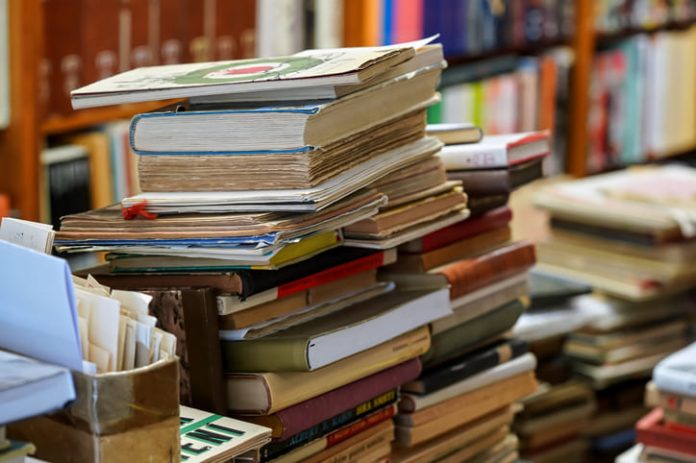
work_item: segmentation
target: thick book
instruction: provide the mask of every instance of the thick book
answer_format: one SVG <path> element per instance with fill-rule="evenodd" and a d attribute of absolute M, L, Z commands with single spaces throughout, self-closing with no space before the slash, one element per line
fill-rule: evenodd
<path fill-rule="evenodd" d="M 450 244 L 428 252 L 419 254 L 400 254 L 396 263 L 385 268 L 386 272 L 403 273 L 423 273 L 437 267 L 451 263 L 455 261 L 475 256 L 496 248 L 510 241 L 511 237 L 511 229 L 507 225 Z"/>
<path fill-rule="evenodd" d="M 59 410 L 70 401 L 75 399 L 76 394 L 70 370 L 64 367 L 40 362 L 26 357 L 0 350 L 0 397 L 0 426 L 42 414 Z"/>
<path fill-rule="evenodd" d="M 495 309 L 478 317 L 447 330 L 433 335 L 431 348 L 422 360 L 425 366 L 429 367 L 444 363 L 463 353 L 474 349 L 490 339 L 500 336 L 513 327 L 525 309 L 525 304 L 518 299 Z"/>
<path fill-rule="evenodd" d="M 527 344 L 521 340 L 511 339 L 483 348 L 440 366 L 426 370 L 416 379 L 402 385 L 402 391 L 417 394 L 425 395 L 442 389 L 518 357 L 527 351 Z"/>
<path fill-rule="evenodd" d="M 394 449 L 391 461 L 395 463 L 417 463 L 423 461 L 437 461 L 459 449 L 471 447 L 475 443 L 500 428 L 512 423 L 514 416 L 513 407 L 503 407 L 462 426 L 457 427 L 426 442 L 416 445 L 405 446 L 398 442 Z M 407 439 L 406 444 L 411 444 Z"/>
<path fill-rule="evenodd" d="M 399 442 L 408 442 L 412 445 L 444 433 L 455 427 L 464 425 L 498 409 L 508 406 L 517 400 L 536 391 L 538 385 L 532 372 L 526 372 L 502 380 L 493 384 L 486 388 L 478 389 L 453 398 L 424 410 L 412 413 L 400 413 L 396 415 L 394 420 L 399 432 Z"/>
<path fill-rule="evenodd" d="M 696 457 L 696 441 L 692 432 L 686 432 L 672 428 L 668 428 L 663 422 L 664 414 L 662 409 L 656 408 L 643 418 L 636 425 L 636 440 L 644 445 L 657 448 L 671 450 L 686 454 L 692 458 Z"/>
<path fill-rule="evenodd" d="M 400 413 L 414 413 L 432 407 L 469 392 L 487 387 L 500 381 L 527 372 L 533 372 L 537 364 L 535 356 L 530 353 L 526 353 L 521 356 L 510 360 L 437 390 L 424 395 L 409 393 L 403 393 L 399 404 Z"/>
<path fill-rule="evenodd" d="M 468 195 L 473 197 L 499 195 L 505 195 L 510 193 L 516 189 L 535 180 L 543 177 L 543 159 L 538 159 L 505 168 L 470 170 L 449 170 L 447 175 L 450 180 L 457 180 L 462 182 Z"/>
<path fill-rule="evenodd" d="M 353 85 L 366 82 L 389 69 L 414 57 L 416 48 L 426 45 L 430 40 L 381 48 L 350 48 L 327 50 L 307 50 L 291 56 L 230 61 L 194 63 L 146 67 L 124 72 L 78 89 L 71 92 L 73 109 L 77 109 L 108 105 L 178 98 L 185 98 L 255 91 L 283 90 L 312 87 L 318 85 Z"/>
<path fill-rule="evenodd" d="M 339 313 L 322 317 L 258 339 L 221 342 L 227 372 L 255 372 L 312 371 L 368 349 L 451 313 L 447 288 L 424 290 L 397 290 L 356 305 Z"/>
<path fill-rule="evenodd" d="M 550 135 L 548 131 L 540 131 L 516 134 L 484 136 L 480 143 L 449 145 L 445 146 L 439 154 L 448 171 L 471 169 L 489 169 L 517 165 L 547 156 L 550 152 Z"/>
<path fill-rule="evenodd" d="M 426 130 L 429 135 L 437 138 L 446 145 L 455 144 L 476 143 L 480 142 L 483 136 L 483 130 L 472 123 L 463 122 L 465 123 L 446 123 L 428 124 Z"/>
<path fill-rule="evenodd" d="M 670 355 L 666 358 L 658 363 L 653 372 L 653 380 L 659 390 L 678 394 L 689 397 L 696 397 L 696 342 Z"/>
<path fill-rule="evenodd" d="M 378 286 L 376 269 L 370 269 L 310 288 L 295 293 L 289 296 L 260 303 L 251 300 L 254 296 L 242 302 L 238 296 L 222 295 L 218 296 L 218 311 L 220 315 L 220 329 L 225 330 L 237 330 L 251 327 L 278 318 L 289 317 L 296 313 L 305 312 L 310 312 L 325 305 L 333 305 L 350 301 L 360 294 L 366 293 Z M 245 306 L 245 302 L 250 302 L 250 306 Z"/>
<path fill-rule="evenodd" d="M 276 440 L 268 444 L 261 449 L 261 461 L 268 461 L 278 456 L 289 452 L 317 439 L 326 439 L 326 448 L 329 448 L 361 432 L 382 422 L 391 420 L 396 412 L 395 396 L 390 401 L 385 401 L 375 408 L 368 411 L 363 416 L 351 419 L 345 419 L 341 416 L 337 420 L 328 422 L 323 426 L 316 426 L 302 431 L 284 440 Z"/>
<path fill-rule="evenodd" d="M 179 412 L 181 449 L 181 460 L 190 463 L 200 463 L 226 461 L 260 448 L 270 440 L 271 430 L 265 427 L 188 407 L 182 405 Z"/>
<path fill-rule="evenodd" d="M 396 253 L 392 251 L 359 250 L 340 247 L 326 252 L 305 261 L 277 270 L 239 270 L 233 273 L 214 273 L 208 272 L 184 274 L 112 274 L 107 267 L 98 267 L 87 271 L 106 286 L 137 290 L 147 288 L 176 287 L 211 288 L 223 294 L 237 295 L 239 302 L 263 293 L 264 300 L 275 300 L 363 271 L 376 268 L 395 260 Z M 237 309 L 224 304 L 219 315 L 225 315 Z M 87 272 L 78 272 L 79 275 L 87 276 Z"/>
<path fill-rule="evenodd" d="M 300 154 L 330 144 L 383 123 L 424 108 L 437 101 L 434 95 L 440 74 L 440 70 L 429 70 L 396 78 L 333 101 L 316 103 L 299 102 L 272 105 L 259 103 L 253 104 L 176 105 L 157 111 L 136 115 L 131 122 L 130 136 L 132 149 L 136 154 L 164 156 L 197 154 L 202 155 L 237 155 Z"/>
<path fill-rule="evenodd" d="M 229 409 L 235 413 L 255 415 L 271 414 L 368 376 L 390 367 L 417 357 L 427 351 L 430 345 L 430 335 L 427 327 L 422 327 L 399 337 L 315 371 L 310 372 L 254 373 L 236 373 L 228 374 L 226 384 Z"/>
<path fill-rule="evenodd" d="M 251 155 L 201 154 L 174 154 L 165 156 L 143 155 L 137 158 L 140 185 L 143 191 L 203 191 L 289 189 L 312 188 L 362 162 L 372 159 L 378 155 L 423 138 L 424 109 L 417 109 L 397 119 L 384 120 L 375 125 L 321 147 L 314 147 L 295 154 L 285 153 L 259 153 Z M 283 175 L 270 177 L 266 174 L 271 166 Z M 442 179 L 447 178 L 443 168 Z"/>
<path fill-rule="evenodd" d="M 521 273 L 531 267 L 535 262 L 534 245 L 528 242 L 517 241 L 481 255 L 465 259 L 430 270 L 427 278 L 450 284 L 450 297 L 453 301 L 471 292 L 491 284 Z M 406 282 L 412 279 L 423 279 L 423 275 L 398 274 L 391 272 L 384 272 L 390 280 Z"/>
<path fill-rule="evenodd" d="M 408 254 L 425 253 L 448 245 L 461 240 L 475 236 L 488 231 L 499 228 L 509 223 L 512 217 L 512 212 L 508 207 L 496 209 L 491 211 L 478 217 L 473 218 L 455 224 L 406 243 L 399 247 L 399 252 Z"/>

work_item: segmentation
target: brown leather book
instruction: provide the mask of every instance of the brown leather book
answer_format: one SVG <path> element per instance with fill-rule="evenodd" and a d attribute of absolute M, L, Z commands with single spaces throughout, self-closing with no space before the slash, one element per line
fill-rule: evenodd
<path fill-rule="evenodd" d="M 180 387 L 181 403 L 218 413 L 225 413 L 227 409 L 223 378 L 221 352 L 218 337 L 218 318 L 214 291 L 207 289 L 154 289 L 145 292 L 153 296 L 149 309 L 151 315 L 157 318 L 157 326 L 177 336 L 177 354 L 180 360 Z"/>
<path fill-rule="evenodd" d="M 448 245 L 425 253 L 417 254 L 400 254 L 396 263 L 384 269 L 397 273 L 421 273 L 426 272 L 434 268 L 467 258 L 482 254 L 510 241 L 511 235 L 511 230 L 509 226 L 504 226 Z"/>
<path fill-rule="evenodd" d="M 432 270 L 432 272 L 444 275 L 451 286 L 450 293 L 451 299 L 455 299 L 469 292 L 518 273 L 532 266 L 535 262 L 534 244 L 524 241 L 518 241 L 477 257 L 466 259 Z"/>
<path fill-rule="evenodd" d="M 84 77 L 84 64 L 82 56 L 82 46 L 80 34 L 80 25 L 83 19 L 82 4 L 81 0 L 47 0 L 43 3 L 44 15 L 47 19 L 45 23 L 45 55 L 43 67 L 47 78 L 47 89 L 50 93 L 48 101 L 47 115 L 60 114 L 69 114 L 72 110 L 70 99 L 70 91 L 86 84 Z"/>
<path fill-rule="evenodd" d="M 119 72 L 119 43 L 121 30 L 119 16 L 121 0 L 82 0 L 83 18 L 82 23 L 76 26 L 81 28 L 81 41 L 84 70 L 84 84 L 91 83 L 111 76 Z M 49 17 L 48 22 L 53 19 Z"/>

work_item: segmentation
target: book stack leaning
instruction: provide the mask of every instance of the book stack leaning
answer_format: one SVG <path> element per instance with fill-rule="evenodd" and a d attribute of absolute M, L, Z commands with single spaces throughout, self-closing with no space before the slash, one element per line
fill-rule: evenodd
<path fill-rule="evenodd" d="M 677 166 L 662 166 L 631 169 L 552 186 L 540 192 L 535 202 L 550 212 L 553 235 L 551 241 L 538 245 L 538 256 L 543 269 L 592 284 L 596 293 L 578 298 L 573 304 L 592 318 L 589 324 L 571 334 L 564 347 L 565 354 L 571 359 L 575 373 L 588 381 L 595 390 L 598 407 L 587 428 L 595 461 L 609 461 L 634 442 L 634 422 L 644 414 L 643 391 L 652 370 L 663 358 L 687 345 L 689 341 L 690 318 L 696 313 L 696 302 L 691 293 L 696 281 L 696 273 L 692 263 L 696 243 L 692 237 L 696 206 L 694 199 L 696 173 L 693 169 Z"/>
<path fill-rule="evenodd" d="M 439 274 L 403 280 L 377 277 L 378 268 L 397 262 L 394 247 L 467 219 L 469 212 L 460 181 L 448 181 L 437 154 L 443 144 L 425 134 L 425 109 L 438 100 L 435 90 L 444 63 L 441 46 L 422 42 L 375 49 L 309 50 L 287 58 L 138 69 L 77 90 L 73 95 L 76 107 L 163 98 L 188 98 L 172 107 L 136 116 L 131 123 L 131 144 L 137 155 L 141 194 L 124 199 L 120 205 L 64 217 L 55 244 L 67 252 L 107 251 L 107 266 L 93 271 L 95 277 L 109 286 L 148 289 L 159 294 L 149 308 L 186 343 L 181 401 L 270 427 L 274 440 L 260 450 L 261 461 L 378 461 L 388 457 L 395 431 L 393 420 L 401 384 L 415 380 L 421 372 L 421 357 L 431 346 L 429 323 L 452 316 L 448 280 Z M 533 387 L 533 359 L 526 355 L 509 375 L 517 395 Z M 507 246 L 523 258 L 516 271 L 515 297 L 522 289 L 523 271 L 533 259 L 531 245 Z M 217 315 L 205 311 L 204 304 L 190 308 L 190 289 L 208 290 L 217 304 Z M 498 336 L 522 309 L 521 302 L 511 302 L 492 336 Z M 495 409 L 503 423 L 510 411 L 502 404 Z M 207 343 L 201 350 L 190 348 L 205 336 Z M 509 213 L 503 211 L 496 223 L 507 222 Z"/>
<path fill-rule="evenodd" d="M 525 344 L 510 337 L 508 333 L 528 304 L 528 272 L 535 261 L 534 246 L 525 242 L 512 242 L 510 228 L 511 212 L 507 205 L 507 196 L 514 186 L 503 180 L 499 187 L 507 192 L 499 197 L 480 201 L 468 220 L 450 225 L 398 246 L 397 261 L 381 270 L 382 278 L 406 285 L 445 284 L 450 285 L 449 296 L 453 314 L 430 323 L 432 338 L 431 347 L 422 358 L 423 370 L 418 378 L 405 384 L 396 417 L 396 441 L 390 460 L 396 462 L 453 461 L 514 461 L 518 455 L 518 441 L 511 429 L 514 414 L 520 410 L 515 403 L 537 389 L 534 371 L 537 361 Z M 455 142 L 469 150 L 486 150 L 486 136 L 481 141 L 480 132 L 474 127 L 460 125 L 428 128 L 445 142 Z M 489 172 L 475 171 L 462 183 L 471 206 L 470 183 L 476 196 L 476 178 Z M 498 176 L 508 177 L 508 149 L 503 145 Z M 454 174 L 449 167 L 451 160 L 444 151 L 439 156 L 451 182 Z M 537 163 L 549 152 L 548 143 L 537 150 Z M 547 140 L 547 134 L 540 134 L 542 140 Z"/>

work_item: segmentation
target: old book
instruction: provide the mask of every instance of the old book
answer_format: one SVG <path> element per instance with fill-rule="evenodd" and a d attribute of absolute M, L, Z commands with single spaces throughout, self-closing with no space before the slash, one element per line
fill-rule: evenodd
<path fill-rule="evenodd" d="M 446 183 L 446 173 L 440 160 L 435 156 L 405 167 L 397 171 L 390 173 L 373 184 L 372 187 L 388 196 L 388 204 L 385 208 L 405 203 L 409 199 L 415 200 L 421 197 L 413 198 L 417 193 L 427 191 L 440 186 Z"/>
<path fill-rule="evenodd" d="M 471 123 L 463 122 L 465 123 L 449 123 L 429 124 L 427 127 L 428 134 L 437 138 L 446 145 L 455 144 L 476 143 L 481 141 L 483 134 L 482 129 Z"/>
<path fill-rule="evenodd" d="M 508 224 L 512 218 L 512 214 L 510 208 L 504 207 L 505 208 L 496 209 L 480 216 L 463 221 L 434 232 L 415 240 L 409 242 L 399 247 L 399 252 L 411 254 L 418 253 L 426 253 L 433 250 L 438 249 L 458 241 L 466 239 L 488 231 L 502 227 Z"/>
<path fill-rule="evenodd" d="M 454 300 L 468 293 L 522 272 L 535 263 L 534 246 L 530 243 L 518 241 L 481 255 L 442 266 L 430 270 L 433 279 L 444 281 L 451 285 L 450 294 L 451 299 Z M 412 277 L 407 275 L 394 274 L 385 272 L 389 279 L 396 281 L 407 281 L 412 278 L 421 278 L 420 275 Z"/>
<path fill-rule="evenodd" d="M 241 341 L 223 341 L 224 364 L 228 372 L 242 371 L 255 372 L 312 371 L 368 349 L 451 313 L 447 288 L 424 290 L 397 290 L 356 305 L 337 314 L 322 317 L 261 338 Z"/>
<path fill-rule="evenodd" d="M 222 294 L 238 295 L 240 300 L 263 293 L 263 300 L 275 300 L 363 271 L 379 267 L 385 263 L 393 262 L 395 258 L 395 251 L 358 250 L 340 247 L 321 254 L 306 261 L 277 270 L 240 270 L 233 273 L 214 273 L 208 272 L 184 274 L 112 274 L 108 268 L 98 267 L 78 274 L 86 276 L 88 272 L 96 277 L 102 284 L 123 289 L 137 289 L 164 287 L 189 287 L 198 288 L 207 287 L 215 289 Z M 237 310 L 235 305 L 223 305 L 220 316 Z M 246 308 L 242 305 L 239 310 Z"/>
<path fill-rule="evenodd" d="M 309 188 L 314 187 L 364 161 L 422 138 L 423 132 L 424 110 L 418 110 L 399 119 L 384 121 L 374 126 L 321 147 L 315 147 L 295 154 L 285 153 L 281 155 L 268 152 L 246 153 L 235 155 L 220 153 L 194 154 L 146 155 L 138 156 L 138 167 L 142 191 L 211 191 Z M 270 167 L 280 174 L 272 179 L 265 175 Z"/>
<path fill-rule="evenodd" d="M 433 336 L 431 348 L 422 360 L 425 366 L 430 367 L 441 364 L 478 347 L 487 340 L 501 335 L 513 327 L 517 320 L 525 309 L 525 305 L 519 300 L 515 300 L 469 321 L 443 332 L 438 333 Z"/>
<path fill-rule="evenodd" d="M 497 343 L 474 352 L 435 368 L 425 370 L 418 378 L 402 385 L 402 391 L 421 395 L 425 395 L 440 390 L 513 359 L 525 353 L 527 349 L 526 343 L 513 339 Z"/>
<path fill-rule="evenodd" d="M 521 435 L 533 437 L 538 442 L 544 443 L 550 441 L 575 433 L 582 432 L 582 428 L 571 429 L 572 423 L 586 423 L 594 412 L 596 407 L 594 403 L 587 403 L 559 409 L 552 413 L 532 419 L 528 419 L 517 423 L 515 427 L 517 433 Z M 565 434 L 559 430 L 567 427 Z M 549 434 L 544 436 L 537 436 L 540 434 Z"/>
<path fill-rule="evenodd" d="M 420 371 L 420 363 L 418 359 L 413 359 L 315 397 L 270 415 L 254 416 L 247 416 L 243 418 L 272 429 L 274 438 L 284 440 L 302 431 L 316 426 L 326 421 L 342 421 L 346 423 L 362 416 L 382 406 L 397 401 L 397 389 L 400 384 L 416 377 Z"/>
<path fill-rule="evenodd" d="M 392 420 L 387 420 L 363 431 L 337 445 L 329 448 L 305 460 L 306 463 L 338 463 L 346 460 L 351 456 L 357 460 L 365 456 L 365 461 L 378 461 L 388 455 L 390 450 L 390 444 L 394 438 L 394 426 Z M 378 449 L 378 455 L 373 455 L 373 449 Z"/>
<path fill-rule="evenodd" d="M 490 211 L 507 205 L 510 195 L 504 194 L 502 195 L 478 196 L 471 196 L 468 201 L 468 207 L 470 208 L 472 217 L 475 217 L 486 213 Z"/>
<path fill-rule="evenodd" d="M 693 438 L 693 433 L 666 427 L 663 421 L 663 412 L 661 408 L 657 408 L 641 419 L 636 425 L 636 440 L 644 445 L 657 448 L 671 450 L 686 454 L 693 458 L 696 456 L 696 445 Z"/>
<path fill-rule="evenodd" d="M 427 351 L 431 342 L 427 327 L 423 327 L 392 340 L 313 372 L 253 373 L 235 373 L 227 375 L 228 408 L 235 413 L 254 414 L 270 414 L 304 401 L 418 356 Z"/>
<path fill-rule="evenodd" d="M 445 146 L 439 155 L 443 161 L 447 170 L 480 169 L 503 167 L 516 165 L 546 156 L 550 153 L 550 135 L 548 131 L 540 131 L 527 133 L 484 136 L 480 143 L 449 145 Z"/>
<path fill-rule="evenodd" d="M 351 224 L 343 229 L 348 237 L 368 237 L 383 238 L 410 227 L 445 215 L 449 213 L 466 207 L 466 196 L 462 193 L 460 188 L 455 187 L 449 191 L 439 195 L 429 197 L 392 209 L 387 210 L 369 218 Z"/>
<path fill-rule="evenodd" d="M 201 191 L 147 192 L 125 198 L 121 202 L 122 206 L 128 210 L 134 207 L 143 208 L 148 212 L 156 214 L 215 213 L 266 211 L 308 212 L 319 211 L 364 188 L 388 173 L 415 162 L 432 156 L 442 144 L 428 136 L 400 147 L 389 150 L 354 166 L 334 177 L 312 188 L 304 189 L 271 189 L 248 191 Z"/>
<path fill-rule="evenodd" d="M 472 197 L 500 195 L 508 194 L 519 187 L 539 178 L 543 177 L 543 159 L 533 160 L 506 168 L 471 170 L 449 170 L 447 174 L 449 179 L 461 181 L 465 188 L 465 191 Z"/>
<path fill-rule="evenodd" d="M 288 103 L 271 105 L 259 103 L 255 104 L 175 105 L 161 110 L 137 115 L 131 122 L 131 146 L 136 153 L 142 155 L 165 156 L 195 154 L 206 155 L 299 155 L 314 148 L 323 147 L 386 122 L 424 108 L 435 102 L 435 89 L 440 73 L 439 69 L 421 72 L 391 80 L 332 101 L 312 104 Z M 282 138 L 265 135 L 272 133 L 283 133 Z"/>
<path fill-rule="evenodd" d="M 238 296 L 218 296 L 218 305 L 220 316 L 220 329 L 226 330 L 242 329 L 268 320 L 295 312 L 301 309 L 332 301 L 342 296 L 352 295 L 363 289 L 373 287 L 376 283 L 376 269 L 361 272 L 338 280 L 332 281 L 294 293 L 286 297 L 248 307 L 244 307 L 240 310 L 233 310 L 240 306 Z"/>
<path fill-rule="evenodd" d="M 524 373 L 533 371 L 536 366 L 536 360 L 533 354 L 527 353 L 519 357 L 510 360 L 439 389 L 425 394 L 404 393 L 399 404 L 399 410 L 403 413 L 414 413 L 429 409 L 431 407 L 441 404 L 458 396 L 478 389 L 485 388 L 499 381 Z"/>
<path fill-rule="evenodd" d="M 395 416 L 399 441 L 408 445 L 415 445 L 442 434 L 455 427 L 461 426 L 496 410 L 509 405 L 516 400 L 535 391 L 538 387 L 532 371 L 503 380 L 488 387 L 476 390 L 429 408 L 423 411 L 411 414 L 399 414 Z"/>
<path fill-rule="evenodd" d="M 446 433 L 421 444 L 405 447 L 397 440 L 395 448 L 392 454 L 392 462 L 397 463 L 414 463 L 424 461 L 437 461 L 459 449 L 462 449 L 474 444 L 480 439 L 497 430 L 508 425 L 512 422 L 514 415 L 512 407 L 503 407 L 462 426 L 453 429 Z"/>
<path fill-rule="evenodd" d="M 511 229 L 506 226 L 486 232 L 461 240 L 426 253 L 418 254 L 400 254 L 396 263 L 385 268 L 385 271 L 404 273 L 423 273 L 440 266 L 459 260 L 481 254 L 498 247 L 510 241 L 511 237 Z"/>
<path fill-rule="evenodd" d="M 672 350 L 666 350 L 660 353 L 638 358 L 614 365 L 593 365 L 582 362 L 575 362 L 573 367 L 575 372 L 579 375 L 591 379 L 594 389 L 603 389 L 617 383 L 631 379 L 649 377 L 651 371 L 658 363 L 672 352 Z"/>
<path fill-rule="evenodd" d="M 553 385 L 548 391 L 529 397 L 523 401 L 524 409 L 518 414 L 519 420 L 531 420 L 538 417 L 556 413 L 558 410 L 572 406 L 583 405 L 594 402 L 594 394 L 591 388 L 587 384 L 576 381 L 571 381 L 557 385 Z"/>
<path fill-rule="evenodd" d="M 360 84 L 377 76 L 393 66 L 407 61 L 415 56 L 415 50 L 411 43 L 382 49 L 370 48 L 339 49 L 342 51 L 309 50 L 287 57 L 277 57 L 270 59 L 257 59 L 195 64 L 163 66 L 135 69 L 86 86 L 72 92 L 72 102 L 75 109 L 107 105 L 176 98 L 285 89 L 306 88 L 319 84 L 324 86 Z M 426 44 L 422 42 L 416 48 Z"/>
<path fill-rule="evenodd" d="M 317 439 L 326 439 L 325 449 L 331 448 L 366 430 L 373 428 L 386 421 L 390 422 L 396 411 L 396 406 L 393 402 L 383 404 L 360 418 L 347 421 L 338 420 L 322 427 L 314 427 L 302 431 L 282 441 L 275 441 L 268 444 L 261 449 L 261 459 L 267 461 L 301 447 Z"/>

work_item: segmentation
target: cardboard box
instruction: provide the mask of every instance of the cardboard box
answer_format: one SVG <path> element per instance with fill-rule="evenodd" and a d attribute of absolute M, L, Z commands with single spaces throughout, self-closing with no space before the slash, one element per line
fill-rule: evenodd
<path fill-rule="evenodd" d="M 18 439 L 33 442 L 37 448 L 36 457 L 56 463 L 100 462 L 168 462 L 179 461 L 179 359 L 161 360 L 148 366 L 128 371 L 108 373 L 94 376 L 73 372 L 77 398 L 62 411 L 51 415 L 30 419 L 11 425 L 8 429 L 8 434 Z"/>

